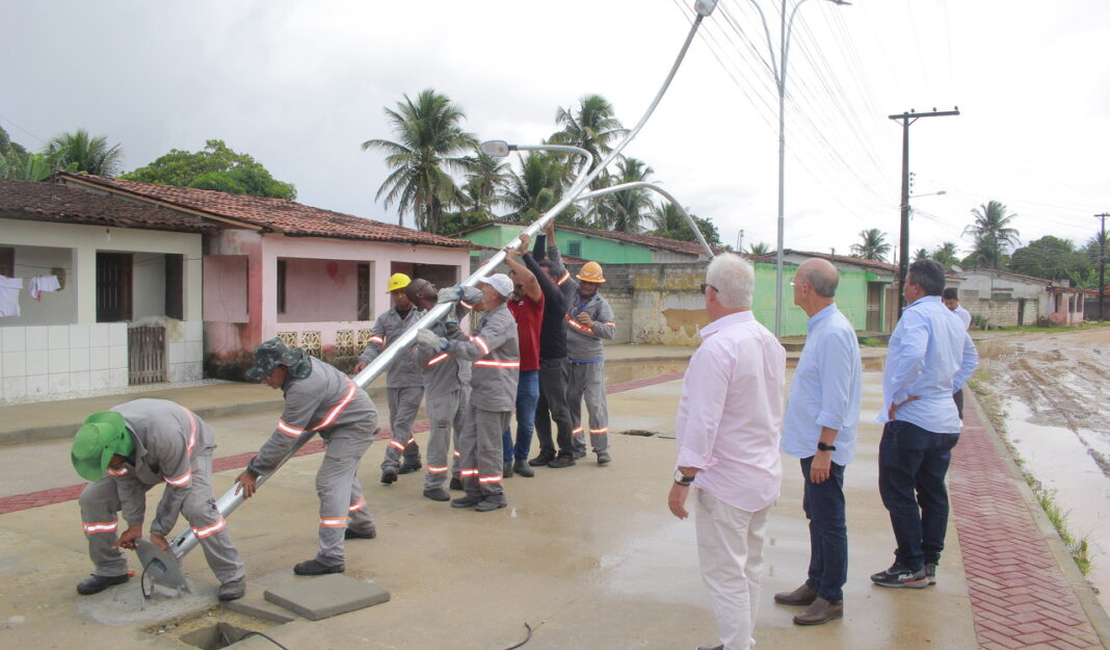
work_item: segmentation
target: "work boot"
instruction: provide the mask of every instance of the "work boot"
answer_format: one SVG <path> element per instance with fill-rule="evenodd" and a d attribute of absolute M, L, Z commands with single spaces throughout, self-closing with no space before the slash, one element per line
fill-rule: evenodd
<path fill-rule="evenodd" d="M 529 465 L 528 461 L 525 459 L 516 459 L 513 464 L 513 471 L 523 477 L 534 477 L 535 473 L 533 469 Z"/>
<path fill-rule="evenodd" d="M 548 467 L 553 468 L 563 468 L 573 466 L 576 464 L 575 457 L 571 454 L 560 453 L 555 459 L 548 463 Z"/>
<path fill-rule="evenodd" d="M 699 646 L 698 645 L 697 650 L 723 650 L 725 646 L 721 645 L 717 645 L 717 646 L 710 647 L 706 646 Z"/>
<path fill-rule="evenodd" d="M 784 605 L 795 606 L 807 606 L 812 604 L 818 598 L 816 590 L 809 587 L 807 583 L 803 583 L 801 586 L 790 592 L 782 592 L 774 594 L 774 602 Z"/>
<path fill-rule="evenodd" d="M 505 461 L 503 464 L 503 478 L 511 478 L 513 475 L 513 461 Z"/>
<path fill-rule="evenodd" d="M 811 605 L 793 617 L 793 622 L 798 625 L 808 626 L 811 625 L 819 625 L 843 616 L 843 602 L 831 603 L 823 598 L 817 597 Z"/>
<path fill-rule="evenodd" d="M 372 527 L 368 530 L 364 531 L 359 531 L 348 527 L 345 531 L 344 535 L 344 539 L 376 539 L 376 527 Z"/>
<path fill-rule="evenodd" d="M 421 469 L 423 466 L 419 457 L 413 459 L 406 458 L 398 471 L 399 474 L 406 474 Z"/>
<path fill-rule="evenodd" d="M 423 491 L 423 496 L 434 501 L 445 502 L 450 500 L 450 496 L 448 492 L 441 487 L 435 488 L 428 488 Z"/>
<path fill-rule="evenodd" d="M 450 490 L 459 491 L 463 490 L 462 479 L 458 477 L 454 477 L 450 479 L 449 488 Z"/>
<path fill-rule="evenodd" d="M 389 485 L 397 481 L 398 477 L 398 470 L 391 468 L 387 468 L 382 471 L 380 482 L 385 485 Z"/>
<path fill-rule="evenodd" d="M 528 466 L 545 466 L 555 459 L 556 455 L 554 451 L 546 450 L 541 450 L 536 457 L 528 461 Z"/>
<path fill-rule="evenodd" d="M 572 449 L 573 457 L 576 460 L 583 458 L 587 455 L 586 449 L 584 445 L 580 446 L 577 444 L 575 444 Z"/>
<path fill-rule="evenodd" d="M 481 497 L 477 497 L 468 495 L 455 499 L 451 503 L 451 507 L 456 508 L 472 508 L 478 506 L 482 501 Z"/>
<path fill-rule="evenodd" d="M 245 593 L 245 578 L 241 578 L 221 584 L 218 589 L 217 596 L 219 601 L 229 601 L 236 600 L 243 597 Z"/>
<path fill-rule="evenodd" d="M 343 573 L 346 565 L 342 564 L 329 566 L 321 563 L 314 559 L 296 564 L 293 569 L 294 573 L 298 575 L 321 575 L 337 573 Z"/>
<path fill-rule="evenodd" d="M 129 579 L 129 575 L 125 574 L 114 576 L 103 576 L 92 574 L 90 577 L 78 583 L 76 588 L 79 595 L 90 595 L 101 592 L 111 586 L 126 583 Z"/>
<path fill-rule="evenodd" d="M 611 454 L 607 451 L 597 452 L 597 465 L 602 466 L 608 465 L 611 461 Z"/>
<path fill-rule="evenodd" d="M 478 512 L 487 512 L 506 507 L 508 503 L 502 498 L 485 498 L 476 506 L 475 510 Z"/>

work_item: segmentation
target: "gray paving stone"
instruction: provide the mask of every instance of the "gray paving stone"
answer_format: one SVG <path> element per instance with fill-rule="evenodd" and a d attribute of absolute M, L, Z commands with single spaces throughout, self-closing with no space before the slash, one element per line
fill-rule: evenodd
<path fill-rule="evenodd" d="M 322 576 L 297 580 L 293 583 L 265 590 L 265 599 L 311 620 L 315 621 L 386 602 L 391 598 L 389 592 L 369 583 L 339 574 L 331 574 Z"/>
<path fill-rule="evenodd" d="M 284 624 L 298 619 L 298 617 L 289 610 L 265 600 L 249 597 L 224 603 L 224 607 L 228 610 L 256 618 Z"/>

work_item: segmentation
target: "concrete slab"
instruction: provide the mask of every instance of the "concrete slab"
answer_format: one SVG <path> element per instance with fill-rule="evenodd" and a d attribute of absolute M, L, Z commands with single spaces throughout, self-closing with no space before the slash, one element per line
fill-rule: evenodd
<path fill-rule="evenodd" d="M 299 619 L 297 615 L 287 609 L 267 601 L 261 597 L 245 597 L 241 599 L 224 603 L 223 605 L 226 610 L 252 617 L 281 624 L 292 622 Z"/>
<path fill-rule="evenodd" d="M 332 574 L 298 580 L 295 584 L 291 584 L 266 590 L 264 595 L 266 600 L 314 621 L 350 612 L 386 602 L 391 598 L 389 592 L 371 583 L 359 580 L 340 574 Z"/>

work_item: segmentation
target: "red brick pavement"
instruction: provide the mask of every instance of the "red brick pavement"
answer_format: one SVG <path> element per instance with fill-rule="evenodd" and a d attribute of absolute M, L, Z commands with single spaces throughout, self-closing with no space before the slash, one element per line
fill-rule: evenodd
<path fill-rule="evenodd" d="M 954 451 L 949 480 L 952 510 L 958 532 L 979 647 L 988 650 L 1027 648 L 1070 650 L 1103 648 L 1071 586 L 1065 579 L 1043 535 L 1035 523 L 1028 504 L 1013 482 L 1008 468 L 1000 456 L 976 408 L 967 408 L 960 441 Z"/>
<path fill-rule="evenodd" d="M 0 515 L 23 510 L 50 505 L 77 499 L 85 483 L 4 497 L 0 497 Z M 607 389 L 607 393 L 612 394 L 681 379 L 683 373 L 672 373 L 663 375 L 610 385 Z M 243 468 L 255 454 L 254 451 L 242 454 L 218 458 L 213 461 L 213 471 L 218 472 Z M 324 449 L 322 441 L 318 439 L 307 443 L 296 455 L 300 456 L 319 453 Z M 429 423 L 425 420 L 414 424 L 413 433 L 429 431 Z M 381 429 L 375 439 L 380 440 L 387 439 L 392 435 L 389 429 Z"/>

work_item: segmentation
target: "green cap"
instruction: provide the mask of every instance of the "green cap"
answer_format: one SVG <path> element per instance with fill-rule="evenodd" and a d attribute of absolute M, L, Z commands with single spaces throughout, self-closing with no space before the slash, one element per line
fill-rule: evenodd
<path fill-rule="evenodd" d="M 245 372 L 246 376 L 249 380 L 258 381 L 269 376 L 278 365 L 286 366 L 293 377 L 298 378 L 305 378 L 312 372 L 308 353 L 300 348 L 289 348 L 281 339 L 273 338 L 262 343 L 255 351 L 255 364 Z"/>
<path fill-rule="evenodd" d="M 77 432 L 71 450 L 71 461 L 77 473 L 84 479 L 95 482 L 102 478 L 114 454 L 128 457 L 135 449 L 134 441 L 126 428 L 123 416 L 119 412 L 108 411 L 91 414 Z"/>

